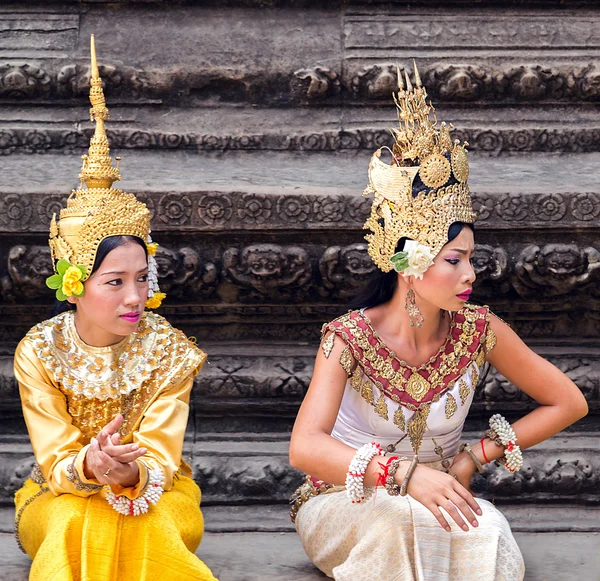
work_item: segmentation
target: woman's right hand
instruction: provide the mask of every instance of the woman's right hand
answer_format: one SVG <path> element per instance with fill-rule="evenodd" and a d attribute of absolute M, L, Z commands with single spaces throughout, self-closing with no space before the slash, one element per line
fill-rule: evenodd
<path fill-rule="evenodd" d="M 414 471 L 408 485 L 407 491 L 409 495 L 430 510 L 444 529 L 450 533 L 451 528 L 441 510 L 442 507 L 463 530 L 468 532 L 469 528 L 463 517 L 476 528 L 478 523 L 474 513 L 483 514 L 480 507 L 470 492 L 452 476 L 439 470 L 422 465 L 418 465 Z M 410 463 L 402 463 L 407 465 L 403 470 L 398 470 L 396 478 L 400 478 L 400 485 Z"/>

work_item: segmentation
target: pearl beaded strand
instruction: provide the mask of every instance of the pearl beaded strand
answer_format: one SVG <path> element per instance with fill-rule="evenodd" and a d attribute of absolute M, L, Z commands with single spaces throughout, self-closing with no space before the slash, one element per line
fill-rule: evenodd
<path fill-rule="evenodd" d="M 372 459 L 378 455 L 383 456 L 384 452 L 379 444 L 375 442 L 371 442 L 358 449 L 350 463 L 346 477 L 346 493 L 353 504 L 359 504 L 369 499 L 373 493 L 374 487 L 370 487 L 364 488 L 364 477 L 368 466 Z"/>
<path fill-rule="evenodd" d="M 517 472 L 523 465 L 523 458 L 521 448 L 516 444 L 517 440 L 516 435 L 509 422 L 500 414 L 494 414 L 489 421 L 490 429 L 496 434 L 498 443 L 505 447 L 504 464 L 507 469 L 511 472 Z"/>

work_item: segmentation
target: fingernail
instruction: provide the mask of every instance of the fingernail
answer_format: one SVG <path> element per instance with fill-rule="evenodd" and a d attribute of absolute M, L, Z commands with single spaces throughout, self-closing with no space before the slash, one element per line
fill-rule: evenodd
<path fill-rule="evenodd" d="M 475 519 L 473 522 L 472 520 L 472 526 L 477 527 L 478 527 L 478 523 Z"/>
<path fill-rule="evenodd" d="M 481 509 L 479 509 L 475 512 L 477 512 L 477 514 L 481 516 L 482 514 L 482 513 Z"/>
<path fill-rule="evenodd" d="M 448 533 L 449 532 L 451 531 L 451 527 L 450 526 L 446 526 L 445 529 Z"/>
<path fill-rule="evenodd" d="M 467 525 L 465 525 L 462 527 L 464 531 L 468 531 L 469 529 Z"/>

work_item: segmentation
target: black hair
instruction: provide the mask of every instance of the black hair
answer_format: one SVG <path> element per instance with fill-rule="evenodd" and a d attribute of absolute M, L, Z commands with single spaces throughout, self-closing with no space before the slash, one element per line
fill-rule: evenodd
<path fill-rule="evenodd" d="M 108 254 L 113 250 L 130 242 L 136 243 L 142 247 L 147 257 L 147 250 L 146 243 L 139 237 L 127 235 L 110 236 L 102 240 L 97 250 L 95 260 L 90 275 L 96 272 Z M 69 310 L 75 310 L 75 305 L 67 301 L 63 301 L 55 300 L 53 311 L 53 316 Z"/>
<path fill-rule="evenodd" d="M 378 268 L 376 272 L 366 285 L 349 303 L 348 308 L 352 310 L 371 308 L 390 301 L 396 289 L 398 282 L 398 274 L 394 269 L 384 274 Z M 448 235 L 448 243 L 456 238 L 461 232 L 463 227 L 467 226 L 474 231 L 474 225 L 461 222 L 455 222 L 449 226 Z M 402 251 L 408 238 L 404 237 L 399 240 L 396 248 L 396 252 Z"/>

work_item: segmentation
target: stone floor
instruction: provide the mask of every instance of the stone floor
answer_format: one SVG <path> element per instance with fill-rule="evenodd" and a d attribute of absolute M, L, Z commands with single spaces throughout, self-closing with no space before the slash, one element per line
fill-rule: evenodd
<path fill-rule="evenodd" d="M 308 560 L 287 516 L 287 509 L 283 506 L 251 506 L 247 507 L 209 507 L 205 509 L 206 534 L 197 554 L 209 565 L 220 581 L 315 581 L 327 579 Z M 525 556 L 527 568 L 526 581 L 600 581 L 600 507 L 562 507 L 555 506 L 513 507 L 503 509 L 512 526 L 519 544 Z M 0 512 L 0 581 L 26 581 L 30 562 L 29 558 L 18 550 L 12 534 L 12 510 L 3 508 Z"/>

